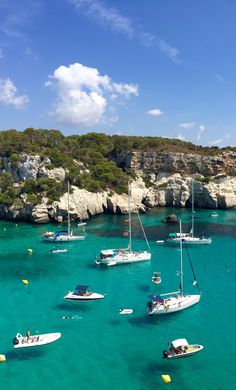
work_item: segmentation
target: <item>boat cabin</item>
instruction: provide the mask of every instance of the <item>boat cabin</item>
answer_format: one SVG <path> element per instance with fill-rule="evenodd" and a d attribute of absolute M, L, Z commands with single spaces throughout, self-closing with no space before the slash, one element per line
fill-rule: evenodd
<path fill-rule="evenodd" d="M 102 250 L 100 253 L 100 258 L 103 259 L 109 258 L 115 255 L 115 251 L 111 249 L 107 249 L 109 250 Z"/>
<path fill-rule="evenodd" d="M 85 285 L 79 285 L 77 286 L 76 286 L 74 291 L 73 292 L 74 295 L 84 296 L 88 296 L 92 294 L 92 292 L 88 291 L 87 290 L 89 286 Z"/>

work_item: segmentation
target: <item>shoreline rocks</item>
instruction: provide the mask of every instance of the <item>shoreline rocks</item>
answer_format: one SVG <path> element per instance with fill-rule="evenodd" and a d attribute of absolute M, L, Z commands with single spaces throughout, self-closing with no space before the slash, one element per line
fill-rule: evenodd
<path fill-rule="evenodd" d="M 132 212 L 138 211 L 142 212 L 155 207 L 191 207 L 192 197 L 192 179 L 194 179 L 194 202 L 195 208 L 216 209 L 227 209 L 236 207 L 236 176 L 227 176 L 226 171 L 232 169 L 236 161 L 236 153 L 231 152 L 224 155 L 212 157 L 179 153 L 149 152 L 133 152 L 120 156 L 116 162 L 127 168 L 131 167 L 136 172 L 136 178 L 131 185 L 131 208 Z M 72 186 L 70 197 L 70 216 L 72 220 L 85 220 L 93 216 L 104 213 L 115 214 L 128 214 L 128 194 L 119 195 L 115 193 L 103 192 L 94 193 Z M 7 206 L 0 203 L 0 219 L 19 221 L 25 221 L 39 224 L 53 222 L 61 222 L 67 218 L 67 207 L 68 203 L 67 194 L 64 194 L 59 201 L 52 204 L 47 204 L 47 199 L 42 199 L 42 203 L 32 206 L 27 200 L 27 196 L 23 199 L 23 206 L 15 205 Z M 51 163 L 50 159 L 37 156 L 30 156 L 23 154 L 18 164 L 12 164 L 6 157 L 2 158 L 2 172 L 8 172 L 12 174 L 15 181 L 14 186 L 28 179 L 35 179 L 41 177 L 46 177 L 61 181 L 65 180 L 66 172 L 65 168 L 57 168 L 49 169 Z M 202 172 L 212 175 L 207 177 Z M 150 184 L 145 184 L 147 177 Z"/>

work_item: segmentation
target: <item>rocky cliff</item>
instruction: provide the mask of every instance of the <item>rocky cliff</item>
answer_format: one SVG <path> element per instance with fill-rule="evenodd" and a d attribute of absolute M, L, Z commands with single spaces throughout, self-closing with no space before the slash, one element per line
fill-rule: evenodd
<path fill-rule="evenodd" d="M 145 210 L 152 207 L 163 206 L 187 207 L 191 205 L 192 198 L 191 194 L 192 178 L 194 182 L 195 207 L 228 209 L 236 206 L 236 176 L 233 176 L 235 170 L 236 154 L 231 152 L 212 157 L 179 153 L 136 152 L 117 155 L 115 159 L 116 163 L 125 168 L 129 168 L 136 172 L 136 179 L 132 182 L 131 189 L 132 200 L 131 204 L 132 210 Z M 72 219 L 87 219 L 91 216 L 103 213 L 127 213 L 128 203 L 127 194 L 121 195 L 106 192 L 92 193 L 73 186 L 70 198 L 70 214 Z M 15 205 L 10 206 L 0 205 L 0 219 L 23 220 L 37 223 L 60 222 L 67 218 L 67 194 L 63 194 L 59 202 L 48 203 L 47 199 L 43 199 L 41 204 L 33 206 L 27 200 L 27 196 L 23 198 L 24 207 Z M 50 159 L 37 156 L 22 155 L 20 161 L 13 165 L 7 158 L 2 158 L 2 171 L 8 172 L 12 174 L 17 185 L 23 181 L 42 177 L 47 178 L 52 178 L 58 181 L 65 181 L 66 170 L 62 168 L 50 169 Z"/>
<path fill-rule="evenodd" d="M 155 175 L 168 174 L 173 174 L 178 173 L 182 175 L 187 175 L 200 174 L 204 176 L 215 176 L 219 174 L 223 174 L 230 173 L 236 175 L 236 153 L 227 151 L 215 156 L 209 156 L 197 154 L 176 153 L 168 152 L 132 152 L 116 154 L 111 156 L 116 163 L 123 168 L 128 168 L 137 171 L 142 171 L 143 173 Z"/>

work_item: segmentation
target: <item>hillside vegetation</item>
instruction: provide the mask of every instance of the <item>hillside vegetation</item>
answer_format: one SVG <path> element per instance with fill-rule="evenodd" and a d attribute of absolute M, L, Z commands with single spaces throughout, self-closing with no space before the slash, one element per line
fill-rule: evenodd
<path fill-rule="evenodd" d="M 117 166 L 112 159 L 116 154 L 137 151 L 177 152 L 190 153 L 205 155 L 215 155 L 226 149 L 235 151 L 236 148 L 230 148 L 220 149 L 217 147 L 202 147 L 181 140 L 157 137 L 121 136 L 115 135 L 111 136 L 94 132 L 83 135 L 64 136 L 60 131 L 56 130 L 37 129 L 29 128 L 22 132 L 15 130 L 0 131 L 0 156 L 8 158 L 13 166 L 19 162 L 21 154 L 37 155 L 50 158 L 51 164 L 47 168 L 52 169 L 56 167 L 62 167 L 68 170 L 66 180 L 80 188 L 84 188 L 92 192 L 96 192 L 104 190 L 113 190 L 119 193 L 126 192 L 128 179 L 135 174 L 128 170 L 124 170 Z M 10 204 L 17 201 L 21 202 L 20 195 L 24 193 L 28 195 L 26 199 L 32 203 L 38 203 L 44 194 L 49 198 L 49 202 L 56 200 L 67 190 L 63 183 L 59 183 L 52 179 L 48 179 L 28 180 L 18 188 L 14 188 L 13 183 L 13 179 L 9 173 L 3 173 L 0 177 L 0 203 Z"/>

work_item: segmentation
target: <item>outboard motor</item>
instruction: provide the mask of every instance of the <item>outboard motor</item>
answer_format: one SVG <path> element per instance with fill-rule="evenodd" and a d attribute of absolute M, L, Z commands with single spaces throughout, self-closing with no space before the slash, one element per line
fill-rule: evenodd
<path fill-rule="evenodd" d="M 14 346 L 15 345 L 19 344 L 19 341 L 17 337 L 14 337 L 13 342 Z"/>
<path fill-rule="evenodd" d="M 170 354 L 171 353 L 167 350 L 163 350 L 163 358 L 167 358 Z"/>

